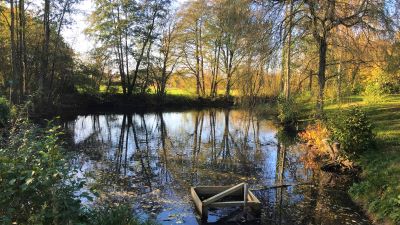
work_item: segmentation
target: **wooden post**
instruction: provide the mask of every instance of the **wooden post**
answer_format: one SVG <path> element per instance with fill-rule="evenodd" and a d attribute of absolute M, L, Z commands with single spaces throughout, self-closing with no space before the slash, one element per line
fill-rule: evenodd
<path fill-rule="evenodd" d="M 244 183 L 241 183 L 237 185 L 228 189 L 213 196 L 203 201 L 204 206 L 206 206 L 216 201 L 217 201 L 222 198 L 240 189 L 244 186 Z"/>
<path fill-rule="evenodd" d="M 247 216 L 247 204 L 248 198 L 247 200 L 248 192 L 248 187 L 246 182 L 244 185 L 244 204 L 243 208 L 244 216 Z"/>
<path fill-rule="evenodd" d="M 249 209 L 254 209 L 258 214 L 260 207 L 261 203 L 253 193 L 249 189 L 247 184 L 242 183 L 232 187 L 230 186 L 205 186 L 191 187 L 191 194 L 196 208 L 200 215 L 203 222 L 206 222 L 208 218 L 208 212 L 209 208 L 215 208 L 238 207 L 243 207 L 244 216 L 247 220 L 247 214 Z M 225 201 L 221 200 L 226 196 L 244 197 L 239 201 Z M 212 196 L 202 202 L 200 196 Z"/>

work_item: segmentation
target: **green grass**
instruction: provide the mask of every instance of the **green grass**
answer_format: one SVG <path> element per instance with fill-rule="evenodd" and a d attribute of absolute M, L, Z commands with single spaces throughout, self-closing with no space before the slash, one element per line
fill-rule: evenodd
<path fill-rule="evenodd" d="M 167 95 L 180 96 L 184 96 L 195 97 L 196 95 L 196 89 L 194 88 L 187 88 L 189 89 L 181 88 L 177 88 L 171 87 L 166 90 Z M 109 88 L 114 90 L 113 94 L 114 93 L 119 94 L 123 93 L 121 85 L 114 85 Z M 99 86 L 99 93 L 105 93 L 106 91 L 107 86 L 103 84 Z M 239 91 L 237 90 L 232 90 L 231 93 L 232 96 L 239 96 Z M 217 94 L 219 95 L 223 95 L 225 94 L 225 90 L 218 90 Z M 149 94 L 154 94 L 156 93 L 154 88 L 152 87 L 151 86 Z M 209 94 L 209 90 L 206 90 L 206 94 Z"/>
<path fill-rule="evenodd" d="M 389 223 L 396 224 L 400 224 L 400 95 L 392 95 L 385 97 L 384 101 L 376 103 L 368 103 L 363 97 L 355 96 L 348 98 L 341 104 L 333 104 L 326 106 L 326 111 L 328 116 L 332 116 L 340 110 L 348 107 L 354 105 L 361 107 L 367 114 L 374 127 L 374 132 L 376 135 L 377 144 L 375 149 L 372 149 L 362 154 L 357 162 L 363 167 L 362 181 L 353 185 L 350 190 L 350 194 L 356 201 L 361 203 L 373 217 L 380 222 L 385 221 Z"/>

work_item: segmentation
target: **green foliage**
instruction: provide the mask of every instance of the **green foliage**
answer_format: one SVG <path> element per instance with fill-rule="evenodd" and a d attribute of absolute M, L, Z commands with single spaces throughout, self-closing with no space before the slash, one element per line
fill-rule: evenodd
<path fill-rule="evenodd" d="M 361 153 L 373 147 L 374 143 L 374 136 L 372 130 L 372 126 L 367 117 L 365 113 L 360 108 L 356 107 L 351 108 L 342 112 L 338 115 L 334 115 L 329 121 L 330 125 L 329 127 L 330 129 L 332 138 L 337 141 L 341 144 L 341 149 L 346 155 L 351 156 L 356 156 Z"/>
<path fill-rule="evenodd" d="M 390 92 L 389 81 L 390 75 L 386 72 L 382 70 L 378 69 L 374 69 L 371 73 L 371 77 L 369 77 L 366 81 L 364 93 L 363 93 L 365 101 L 368 103 L 376 103 L 383 102 L 384 100 Z"/>
<path fill-rule="evenodd" d="M 90 224 L 108 225 L 115 224 L 130 225 L 153 224 L 149 222 L 140 222 L 133 214 L 131 209 L 127 206 L 109 207 L 101 207 L 85 210 L 82 206 L 80 199 L 85 198 L 92 200 L 91 194 L 87 192 L 79 192 L 84 185 L 83 181 L 75 177 L 77 171 L 70 167 L 59 137 L 62 133 L 60 126 L 53 126 L 50 121 L 45 129 L 31 123 L 26 119 L 17 119 L 11 128 L 6 148 L 0 148 L 0 224 Z"/>
<path fill-rule="evenodd" d="M 11 113 L 10 106 L 8 102 L 4 97 L 0 97 L 0 127 L 4 127 L 8 122 L 8 121 L 10 118 Z"/>
<path fill-rule="evenodd" d="M 81 182 L 72 179 L 73 173 L 70 173 L 67 162 L 63 156 L 59 141 L 60 132 L 59 127 L 51 127 L 42 129 L 24 120 L 18 119 L 12 129 L 10 135 L 10 139 L 6 148 L 0 149 L 0 189 L 2 190 L 0 194 L 0 221 L 7 224 L 13 222 L 35 224 L 63 224 L 72 223 L 80 218 L 80 202 L 73 194 L 75 190 L 82 186 Z"/>
<path fill-rule="evenodd" d="M 365 165 L 363 168 L 366 178 L 361 183 L 356 183 L 351 187 L 350 192 L 351 196 L 359 200 L 364 201 L 368 199 L 367 205 L 370 212 L 374 212 L 375 217 L 380 220 L 390 218 L 396 224 L 400 224 L 400 191 L 399 180 L 400 168 L 399 164 L 400 158 L 398 154 L 389 154 L 381 152 L 374 152 L 373 154 L 367 155 L 361 158 L 361 162 Z M 386 149 L 389 146 L 385 146 Z"/>
<path fill-rule="evenodd" d="M 278 99 L 278 118 L 283 125 L 288 126 L 286 125 L 291 125 L 298 121 L 299 117 L 300 108 L 298 103 L 295 98 L 292 97 L 286 100 L 283 96 L 279 96 Z"/>
<path fill-rule="evenodd" d="M 360 203 L 369 212 L 373 219 L 379 223 L 383 220 L 389 224 L 400 224 L 400 205 L 399 201 L 400 189 L 400 130 L 398 129 L 400 125 L 400 95 L 389 95 L 383 102 L 378 104 L 374 103 L 368 103 L 358 96 L 354 96 L 348 99 L 351 103 L 339 105 L 333 105 L 329 106 L 328 114 L 332 117 L 340 114 L 339 111 L 356 103 L 366 112 L 372 123 L 376 137 L 376 146 L 380 146 L 374 151 L 366 151 L 360 154 L 360 158 L 356 159 L 358 164 L 362 167 L 362 178 L 360 182 L 354 183 L 350 190 L 350 195 Z"/>
<path fill-rule="evenodd" d="M 112 225 L 116 224 L 121 225 L 147 225 L 156 224 L 150 221 L 142 222 L 137 219 L 133 214 L 131 208 L 126 205 L 121 205 L 117 206 L 107 206 L 95 208 L 88 212 L 88 225 Z"/>

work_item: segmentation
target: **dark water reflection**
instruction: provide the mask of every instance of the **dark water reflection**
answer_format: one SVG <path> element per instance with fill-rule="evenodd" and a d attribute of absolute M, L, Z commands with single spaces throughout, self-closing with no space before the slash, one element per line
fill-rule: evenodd
<path fill-rule="evenodd" d="M 266 186 L 281 184 L 305 184 L 296 186 L 258 190 L 254 192 L 264 205 L 259 221 L 248 222 L 247 224 L 326 224 L 330 225 L 343 224 L 369 224 L 368 220 L 350 200 L 346 192 L 346 178 L 307 169 L 301 161 L 303 149 L 288 137 L 279 133 L 272 121 L 258 118 L 251 113 L 243 110 L 204 110 L 200 111 L 170 112 L 122 115 L 101 115 L 79 116 L 74 120 L 65 123 L 76 149 L 80 150 L 74 163 L 80 167 L 82 172 L 80 176 L 87 177 L 90 188 L 96 188 L 101 194 L 97 201 L 115 201 L 120 202 L 134 198 L 134 209 L 143 219 L 152 218 L 163 224 L 197 224 L 198 220 L 189 193 L 189 187 L 199 185 L 230 185 L 246 181 L 253 189 L 261 189 Z M 223 222 L 238 211 L 226 210 L 210 211 L 208 222 Z"/>

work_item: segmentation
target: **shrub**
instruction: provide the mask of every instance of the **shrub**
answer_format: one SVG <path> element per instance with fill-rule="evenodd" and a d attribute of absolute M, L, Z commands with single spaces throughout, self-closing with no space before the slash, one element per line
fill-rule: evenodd
<path fill-rule="evenodd" d="M 374 145 L 374 136 L 372 130 L 372 126 L 368 119 L 366 115 L 362 110 L 357 107 L 353 107 L 343 112 L 339 115 L 335 115 L 334 118 L 330 118 L 330 127 L 331 135 L 332 139 L 338 141 L 341 145 L 341 150 L 348 156 L 356 156 L 360 153 L 370 148 Z"/>
<path fill-rule="evenodd" d="M 325 143 L 325 139 L 328 139 L 330 134 L 328 130 L 325 125 L 321 121 L 317 121 L 315 124 L 311 124 L 307 126 L 305 130 L 298 135 L 300 139 L 308 145 L 304 146 L 305 154 L 301 158 L 304 164 L 308 168 L 317 168 L 319 167 L 317 159 L 322 159 L 329 154 L 327 147 Z"/>
<path fill-rule="evenodd" d="M 299 117 L 299 106 L 295 99 L 295 98 L 292 97 L 288 99 L 286 99 L 282 96 L 278 96 L 278 118 L 283 125 L 291 125 L 298 121 Z"/>
<path fill-rule="evenodd" d="M 320 121 L 318 121 L 314 124 L 310 125 L 308 125 L 305 130 L 299 134 L 300 139 L 305 142 L 309 145 L 314 147 L 319 153 L 320 155 L 328 153 L 327 152 L 326 145 L 324 140 L 329 139 L 330 135 L 330 133 L 326 126 Z"/>
<path fill-rule="evenodd" d="M 100 206 L 96 208 L 85 210 L 82 206 L 80 199 L 85 198 L 91 201 L 91 194 L 80 191 L 85 183 L 75 177 L 76 170 L 71 168 L 59 138 L 62 133 L 60 127 L 49 123 L 45 129 L 31 123 L 26 119 L 18 118 L 11 128 L 7 147 L 0 149 L 0 224 L 94 224 L 104 225 L 115 224 L 130 225 L 153 224 L 149 222 L 141 222 L 132 214 L 132 210 L 128 206 L 108 207 Z"/>
<path fill-rule="evenodd" d="M 10 139 L 6 148 L 0 149 L 0 223 L 7 224 L 14 222 L 21 224 L 65 224 L 72 223 L 79 219 L 80 211 L 80 202 L 74 195 L 74 191 L 83 184 L 72 179 L 73 174 L 67 165 L 67 161 L 63 157 L 58 136 L 60 136 L 59 127 L 51 127 L 42 129 L 24 120 L 18 119 L 11 130 Z"/>
<path fill-rule="evenodd" d="M 2 127 L 6 126 L 7 123 L 10 118 L 11 112 L 10 108 L 10 104 L 8 102 L 4 97 L 0 97 L 0 127 Z"/>
<path fill-rule="evenodd" d="M 156 223 L 149 221 L 143 222 L 139 220 L 133 215 L 131 207 L 124 205 L 119 205 L 117 206 L 104 206 L 95 208 L 89 211 L 87 216 L 88 218 L 88 223 L 86 224 L 93 225 L 112 225 L 116 224 L 121 225 L 151 225 Z"/>

